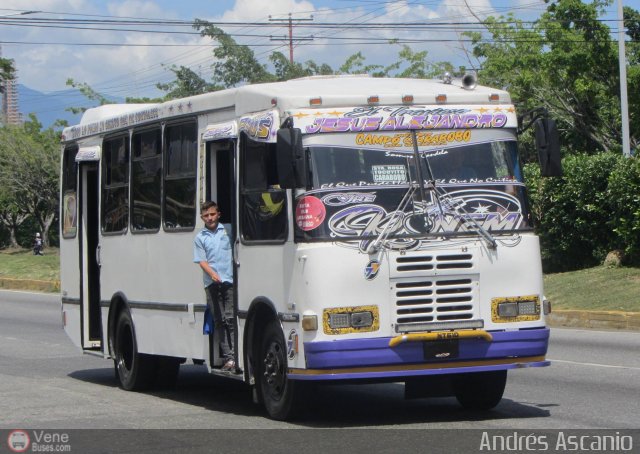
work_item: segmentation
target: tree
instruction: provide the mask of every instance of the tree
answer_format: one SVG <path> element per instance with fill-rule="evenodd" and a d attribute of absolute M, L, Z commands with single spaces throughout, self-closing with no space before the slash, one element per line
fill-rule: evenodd
<path fill-rule="evenodd" d="M 640 145 L 640 13 L 629 7 L 624 7 L 624 19 L 627 33 L 630 38 L 626 43 L 627 57 L 628 65 L 627 72 L 629 119 L 631 141 L 631 147 L 637 150 Z"/>
<path fill-rule="evenodd" d="M 114 102 L 110 100 L 95 90 L 86 83 L 80 83 L 75 81 L 71 78 L 66 80 L 66 85 L 77 89 L 86 97 L 90 100 L 96 101 L 100 105 L 113 104 Z M 74 114 L 84 113 L 87 109 L 86 107 L 70 107 L 65 110 L 72 112 Z"/>
<path fill-rule="evenodd" d="M 158 89 L 168 92 L 164 99 L 172 99 L 195 95 L 218 90 L 222 88 L 212 84 L 208 83 L 192 70 L 184 66 L 178 67 L 174 65 L 169 69 L 175 74 L 176 78 L 174 81 L 167 83 L 159 83 L 156 85 Z"/>
<path fill-rule="evenodd" d="M 29 217 L 29 213 L 18 203 L 17 195 L 11 190 L 3 185 L 0 185 L 0 224 L 4 225 L 9 233 L 9 246 L 13 248 L 19 247 L 17 240 L 18 229 L 22 224 Z"/>
<path fill-rule="evenodd" d="M 4 81 L 12 79 L 14 76 L 15 71 L 14 64 L 13 60 L 10 59 L 0 58 L 0 87 L 4 82 Z"/>
<path fill-rule="evenodd" d="M 484 24 L 491 37 L 488 41 L 481 33 L 467 33 L 473 38 L 474 54 L 481 62 L 480 80 L 485 84 L 508 88 L 521 111 L 540 106 L 546 107 L 559 124 L 563 137 L 563 142 L 571 152 L 584 151 L 591 153 L 619 148 L 620 138 L 620 115 L 618 95 L 617 55 L 610 37 L 610 29 L 599 18 L 610 1 L 606 0 L 596 0 L 590 3 L 584 3 L 578 0 L 559 0 L 550 4 L 546 11 L 539 20 L 532 24 L 516 20 L 513 16 L 502 17 L 498 20 L 490 17 Z"/>
<path fill-rule="evenodd" d="M 213 54 L 216 59 L 212 66 L 214 70 L 213 82 L 216 86 L 229 87 L 233 87 L 245 83 L 254 83 L 275 81 L 275 77 L 267 71 L 265 65 L 259 63 L 251 49 L 247 46 L 237 44 L 234 39 L 219 28 L 208 22 L 197 19 L 194 24 L 194 28 L 200 31 L 202 36 L 207 36 L 218 42 L 219 46 L 214 49 Z"/>
<path fill-rule="evenodd" d="M 214 72 L 211 84 L 185 66 L 169 68 L 177 76 L 174 81 L 163 84 L 157 84 L 158 88 L 167 92 L 165 99 L 189 96 L 245 84 L 290 80 L 291 79 L 316 75 L 329 75 L 337 73 L 329 65 L 316 63 L 310 60 L 303 63 L 291 62 L 280 52 L 273 52 L 268 58 L 274 69 L 273 73 L 268 70 L 266 65 L 261 64 L 248 46 L 239 44 L 221 29 L 204 20 L 196 20 L 194 27 L 201 32 L 201 36 L 208 36 L 219 44 L 213 51 L 214 61 L 212 65 Z M 434 77 L 439 76 L 446 71 L 453 72 L 453 66 L 447 62 L 431 63 L 427 61 L 427 51 L 414 52 L 407 46 L 403 46 L 399 53 L 399 61 L 387 66 L 374 64 L 365 66 L 365 57 L 359 52 L 349 57 L 337 72 L 343 74 L 369 74 L 375 77 Z"/>
<path fill-rule="evenodd" d="M 315 75 L 328 75 L 333 74 L 333 70 L 329 65 L 325 64 L 319 65 L 312 61 L 308 61 L 303 64 L 293 62 L 293 63 L 280 52 L 273 52 L 269 58 L 275 69 L 274 78 L 278 81 L 283 81 L 303 77 L 307 77 Z"/>
<path fill-rule="evenodd" d="M 19 126 L 8 125 L 0 128 L 0 184 L 7 200 L 11 202 L 12 210 L 7 210 L 14 215 L 27 213 L 35 218 L 42 233 L 44 245 L 49 246 L 49 232 L 58 212 L 58 187 L 59 165 L 58 153 L 59 135 L 53 129 L 41 130 L 41 125 L 32 113 L 28 121 Z"/>
<path fill-rule="evenodd" d="M 384 71 L 384 67 L 380 65 L 364 65 L 365 58 L 360 51 L 347 58 L 344 64 L 339 67 L 339 73 L 344 74 L 368 74 L 374 72 Z"/>

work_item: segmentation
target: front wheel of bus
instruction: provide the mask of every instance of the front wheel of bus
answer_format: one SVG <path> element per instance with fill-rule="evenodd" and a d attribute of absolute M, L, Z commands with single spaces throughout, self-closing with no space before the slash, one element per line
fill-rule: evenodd
<path fill-rule="evenodd" d="M 507 374 L 507 370 L 498 370 L 500 371 L 479 372 L 455 375 L 452 377 L 453 391 L 458 401 L 465 409 L 474 410 L 488 410 L 493 408 L 499 403 L 502 398 L 506 384 Z"/>
<path fill-rule="evenodd" d="M 121 387 L 126 390 L 131 391 L 136 391 L 148 389 L 152 383 L 154 376 L 154 362 L 151 356 L 138 353 L 137 344 L 133 321 L 131 315 L 128 310 L 124 310 L 119 313 L 115 331 L 115 340 L 114 344 L 115 352 L 114 364 L 117 378 Z"/>
<path fill-rule="evenodd" d="M 287 353 L 282 332 L 278 324 L 272 322 L 266 329 L 261 343 L 258 384 L 261 399 L 270 417 L 277 420 L 285 420 L 294 417 L 298 408 L 298 400 L 302 383 L 287 379 Z"/>

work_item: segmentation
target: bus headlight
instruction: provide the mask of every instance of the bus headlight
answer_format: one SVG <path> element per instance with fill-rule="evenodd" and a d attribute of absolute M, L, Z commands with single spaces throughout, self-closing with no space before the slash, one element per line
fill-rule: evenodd
<path fill-rule="evenodd" d="M 373 322 L 373 314 L 367 310 L 363 312 L 355 312 L 351 314 L 351 326 L 355 328 L 362 328 L 372 326 Z"/>
<path fill-rule="evenodd" d="M 379 329 L 379 312 L 377 306 L 358 306 L 356 307 L 346 307 L 325 309 L 323 315 L 323 328 L 325 334 L 339 334 L 375 331 Z"/>
<path fill-rule="evenodd" d="M 331 329 L 335 329 L 350 328 L 350 314 L 346 313 L 333 313 L 329 315 L 329 325 Z"/>
<path fill-rule="evenodd" d="M 502 303 L 499 303 L 497 309 L 499 317 L 516 317 L 518 314 L 518 303 L 512 302 L 506 302 Z"/>
<path fill-rule="evenodd" d="M 491 301 L 492 317 L 492 321 L 496 323 L 521 322 L 526 321 L 535 321 L 540 319 L 541 306 L 539 297 L 536 295 L 509 297 L 499 298 L 493 298 Z"/>

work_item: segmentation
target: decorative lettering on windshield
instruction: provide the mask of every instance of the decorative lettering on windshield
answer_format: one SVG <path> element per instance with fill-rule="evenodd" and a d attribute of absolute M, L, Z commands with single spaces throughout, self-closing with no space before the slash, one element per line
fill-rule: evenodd
<path fill-rule="evenodd" d="M 355 135 L 355 144 L 359 146 L 368 145 L 380 146 L 387 148 L 412 147 L 413 143 L 411 134 L 406 133 L 390 135 L 386 134 L 360 133 Z M 416 135 L 419 147 L 428 146 L 440 146 L 451 145 L 470 142 L 471 138 L 471 130 L 465 130 L 463 131 L 453 131 L 440 133 L 422 132 Z"/>
<path fill-rule="evenodd" d="M 491 109 L 480 107 L 476 108 L 444 109 L 425 109 L 358 108 L 342 113 L 342 117 L 330 116 L 318 116 L 310 120 L 311 124 L 304 125 L 304 132 L 308 134 L 348 132 L 400 131 L 415 130 L 450 129 L 469 129 L 502 128 L 507 126 L 515 111 L 512 107 L 504 106 L 496 106 Z"/>
<path fill-rule="evenodd" d="M 339 193 L 334 193 L 323 196 L 321 200 L 325 205 L 334 206 L 341 206 L 359 203 L 371 203 L 375 201 L 376 197 L 376 193 L 356 192 L 349 192 L 345 193 L 341 192 Z"/>
<path fill-rule="evenodd" d="M 388 188 L 377 192 L 343 192 L 328 193 L 320 198 L 312 197 L 315 201 L 309 204 L 309 196 L 302 197 L 298 206 L 304 206 L 304 211 L 295 211 L 302 216 L 296 219 L 298 227 L 308 233 L 312 224 L 317 238 L 323 237 L 341 241 L 342 245 L 366 251 L 372 241 L 385 230 L 389 232 L 386 246 L 393 249 L 424 249 L 430 247 L 434 241 L 441 241 L 442 236 L 473 233 L 468 226 L 468 220 L 459 214 L 460 207 L 471 218 L 486 230 L 493 232 L 513 232 L 529 226 L 519 197 L 504 191 L 485 188 L 471 188 L 452 191 L 438 204 L 432 192 L 426 202 L 412 201 L 405 211 L 396 211 L 387 207 L 395 205 L 387 200 L 390 196 Z M 327 217 L 321 225 L 316 220 L 323 216 Z M 315 217 L 316 222 L 309 221 Z M 315 208 L 308 208 L 315 204 Z"/>

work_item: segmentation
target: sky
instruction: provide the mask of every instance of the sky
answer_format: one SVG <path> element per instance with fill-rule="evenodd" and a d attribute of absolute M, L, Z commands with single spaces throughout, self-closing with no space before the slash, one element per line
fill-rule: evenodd
<path fill-rule="evenodd" d="M 197 18 L 214 22 L 239 43 L 250 45 L 259 61 L 268 65 L 271 52 L 278 51 L 289 57 L 287 21 L 290 13 L 293 20 L 294 53 L 294 60 L 300 62 L 311 60 L 319 64 L 326 63 L 336 70 L 351 55 L 361 51 L 367 64 L 387 65 L 396 61 L 401 45 L 387 43 L 392 38 L 403 40 L 415 51 L 427 50 L 429 62 L 450 61 L 456 65 L 473 66 L 474 61 L 467 53 L 460 32 L 471 27 L 475 19 L 510 13 L 523 20 L 536 20 L 545 9 L 544 0 L 204 0 L 132 0 L 110 1 L 68 0 L 2 0 L 0 7 L 0 44 L 3 57 L 13 59 L 18 70 L 18 83 L 45 93 L 67 89 L 66 81 L 71 78 L 107 95 L 121 97 L 160 96 L 155 84 L 174 80 L 173 74 L 167 69 L 173 65 L 188 67 L 210 81 L 214 41 L 200 36 L 187 24 Z M 386 23 L 404 24 L 414 22 L 447 23 L 446 30 L 408 30 L 404 27 L 380 27 Z M 153 20 L 153 24 L 135 24 L 117 25 L 112 21 L 133 19 Z M 640 10 L 640 0 L 621 0 L 625 5 Z M 616 19 L 616 3 L 610 7 L 609 18 Z"/>

